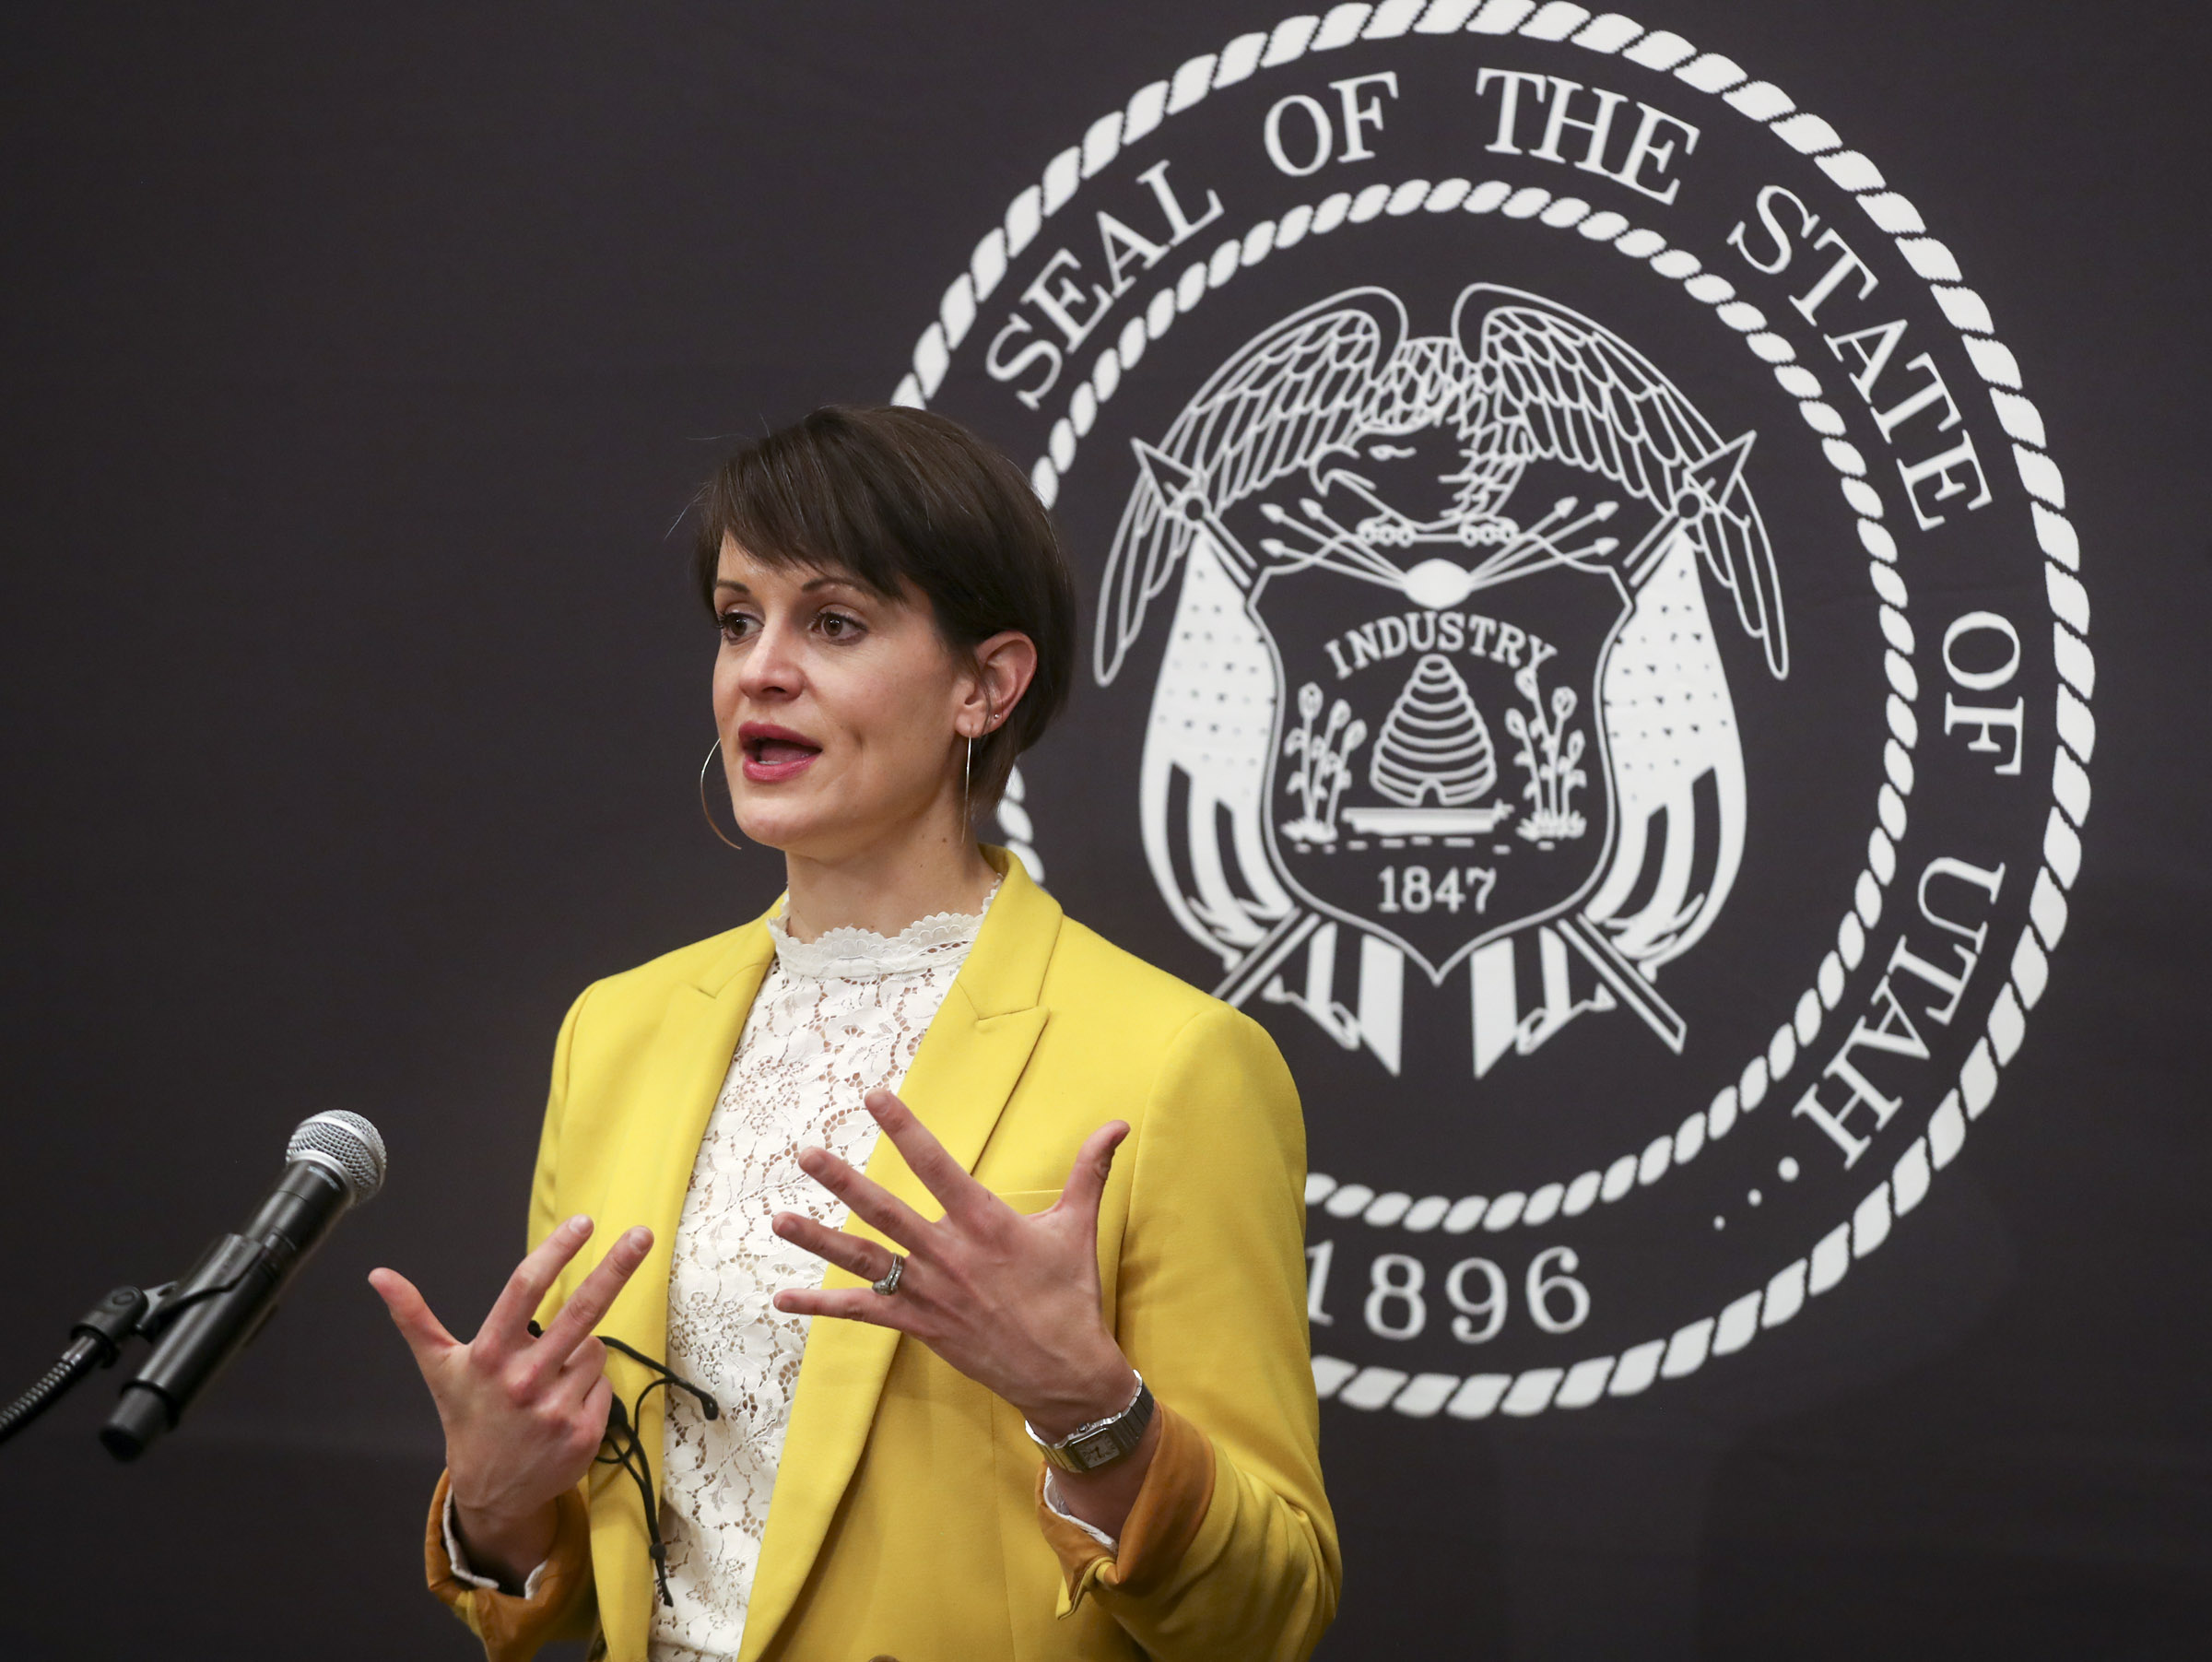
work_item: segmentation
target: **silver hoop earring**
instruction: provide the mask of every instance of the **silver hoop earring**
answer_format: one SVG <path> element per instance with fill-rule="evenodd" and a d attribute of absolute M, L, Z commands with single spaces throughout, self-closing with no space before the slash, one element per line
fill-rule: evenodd
<path fill-rule="evenodd" d="M 714 835 L 726 845 L 741 851 L 745 844 L 733 841 L 722 832 L 712 817 L 707 794 L 707 775 L 722 748 L 722 742 L 718 737 L 704 760 L 700 773 L 699 795 L 702 814 Z"/>

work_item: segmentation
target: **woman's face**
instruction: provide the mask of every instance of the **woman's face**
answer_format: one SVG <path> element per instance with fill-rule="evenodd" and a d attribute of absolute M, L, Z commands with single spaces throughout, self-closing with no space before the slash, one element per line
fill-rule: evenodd
<path fill-rule="evenodd" d="M 925 598 L 886 599 L 840 573 L 761 564 L 730 539 L 723 546 L 715 598 L 722 639 L 713 677 L 713 704 L 736 821 L 748 840 L 802 857 L 837 861 L 912 836 L 943 815 L 948 831 L 959 823 L 959 756 L 965 736 L 983 730 L 984 706 L 977 674 L 943 642 Z"/>

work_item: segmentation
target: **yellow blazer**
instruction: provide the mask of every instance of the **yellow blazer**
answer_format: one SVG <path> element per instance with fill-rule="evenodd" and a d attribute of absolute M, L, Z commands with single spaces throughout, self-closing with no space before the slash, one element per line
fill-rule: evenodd
<path fill-rule="evenodd" d="M 1077 925 L 1000 850 L 991 850 L 1005 882 L 908 1075 L 900 1094 L 957 1160 L 1020 1210 L 1041 1210 L 1058 1196 L 1083 1138 L 1112 1118 L 1131 1124 L 1102 1200 L 1098 1249 L 1111 1330 L 1160 1402 L 1167 1433 L 1114 1558 L 1039 1505 L 1041 1464 L 1014 1409 L 914 1341 L 874 1326 L 818 1317 L 807 1339 L 752 1594 L 742 1662 L 1300 1662 L 1333 1618 L 1342 1570 L 1318 1459 L 1318 1416 L 1309 1361 L 1303 1249 L 1304 1136 L 1296 1091 L 1277 1048 L 1256 1023 Z M 528 1220 L 533 1247 L 567 1216 L 588 1212 L 601 1227 L 547 1298 L 547 1319 L 624 1228 L 648 1224 L 656 1244 L 600 1329 L 653 1357 L 665 1354 L 669 1258 L 694 1159 L 751 1004 L 774 953 L 764 917 L 591 986 L 571 1010 L 560 1035 Z M 467 1589 L 453 1580 L 434 1518 L 426 1550 L 431 1583 L 502 1662 L 553 1638 L 597 1635 L 593 1656 L 645 1662 L 654 1586 L 637 1490 L 612 1467 L 599 1466 L 563 1507 L 565 1542 L 533 1600 Z M 931 1217 L 942 1211 L 886 1138 L 867 1166 L 872 1178 Z M 638 1429 L 658 1475 L 665 1392 L 653 1393 Z M 626 1402 L 649 1382 L 644 1370 L 610 1350 L 608 1373 Z M 833 1267 L 828 1286 L 860 1284 Z"/>

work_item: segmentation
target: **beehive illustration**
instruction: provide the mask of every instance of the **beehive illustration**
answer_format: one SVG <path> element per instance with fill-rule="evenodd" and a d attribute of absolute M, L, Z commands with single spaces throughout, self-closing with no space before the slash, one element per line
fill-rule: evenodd
<path fill-rule="evenodd" d="M 1464 807 L 1478 801 L 1493 790 L 1498 776 L 1491 735 L 1464 679 L 1445 656 L 1430 653 L 1419 658 L 1387 716 L 1371 751 L 1369 778 L 1379 794 L 1407 807 L 1418 807 L 1431 796 L 1440 807 Z"/>

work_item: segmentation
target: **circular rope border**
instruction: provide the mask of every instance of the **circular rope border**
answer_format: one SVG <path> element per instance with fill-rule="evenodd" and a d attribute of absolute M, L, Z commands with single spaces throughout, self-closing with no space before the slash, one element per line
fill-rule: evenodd
<path fill-rule="evenodd" d="M 2050 456 L 2041 412 L 2023 395 L 2018 360 L 1995 336 L 1988 305 L 1964 281 L 1954 254 L 1927 232 L 1924 218 L 1862 153 L 1845 148 L 1834 127 L 1724 55 L 1700 52 L 1680 35 L 1557 0 L 1382 0 L 1286 18 L 1272 30 L 1239 36 L 1219 52 L 1191 58 L 1169 78 L 1141 88 L 1125 107 L 1100 118 L 1016 198 L 947 292 L 893 397 L 918 407 L 934 395 L 980 307 L 1051 215 L 1127 146 L 1216 90 L 1321 51 L 1413 33 L 1507 35 L 1565 42 L 1672 77 L 1768 129 L 1850 194 L 1924 281 L 1986 385 L 1994 415 L 2010 440 L 2042 552 L 2058 674 L 2053 796 L 2029 917 L 2012 953 L 2010 974 L 1958 1079 L 1887 1177 L 1807 1254 L 1718 1313 L 1686 1325 L 1669 1337 L 1564 1368 L 1537 1368 L 1517 1373 L 1418 1374 L 1316 1354 L 1312 1364 L 1319 1395 L 1370 1411 L 1388 1407 L 1409 1416 L 1481 1419 L 1498 1411 L 1522 1416 L 1642 1392 L 1658 1377 L 1678 1378 L 1747 1345 L 1758 1332 L 1793 1319 L 1808 1297 L 1829 1291 L 1924 1197 L 1935 1172 L 1949 1164 L 1964 1143 L 1966 1126 L 1994 1100 L 1999 1069 L 2013 1059 L 2048 981 L 2048 957 L 2064 933 L 2091 793 L 2087 769 L 2094 749 L 2094 659 L 2087 642 L 2089 605 L 2079 577 L 2079 537 L 2065 513 L 2064 477 Z M 1630 1191 L 1630 1177 L 1650 1183 L 1729 1128 L 1791 1065 L 1820 1017 L 1841 993 L 1843 963 L 1864 952 L 1864 932 L 1879 915 L 1885 852 L 1893 875 L 1895 849 L 1884 828 L 1870 838 L 1869 866 L 1815 986 L 1738 1082 L 1636 1157 L 1623 1156 L 1594 1185 L 1608 1200 Z M 1902 796 L 1912 786 L 1911 747 L 1918 729 L 1909 706 L 1917 691 L 1895 550 L 1858 452 L 1842 441 L 1838 417 L 1823 445 L 1844 479 L 1882 602 L 1892 738 L 1884 754 L 1890 776 L 1881 796 L 1902 828 Z M 1219 281 L 1244 262 L 1241 243 L 1226 244 L 1131 321 L 1054 427 L 1031 479 L 1049 506 L 1077 439 L 1077 416 L 1087 393 L 1096 399 L 1100 371 L 1115 385 L 1124 363 L 1103 369 L 1134 338 L 1139 355 L 1152 317 L 1168 302 L 1161 330 L 1216 282 L 1212 269 L 1228 259 Z M 1337 1211 L 1354 1186 L 1317 1174 L 1309 1181 L 1335 1216 L 1382 1214 L 1369 1220 L 1425 1230 L 1451 1219 L 1454 1202 L 1434 1216 L 1436 1196 L 1367 1196 Z M 1018 779 L 999 814 L 1014 851 L 1037 871 L 1033 826 Z M 1502 1224 L 1483 1217 L 1508 1196 L 1470 1210 L 1462 1231 L 1483 1220 L 1498 1231 L 1551 1210 L 1536 1204 L 1554 1185 L 1545 1185 Z M 1696 256 L 1662 246 L 1647 258 L 1677 253 L 1692 263 L 1681 275 L 1686 286 L 1698 279 Z M 1595 1174 L 1587 1173 L 1559 1191 L 1558 1210 Z M 1615 1178 L 1631 1157 L 1638 1162 L 1627 1178 Z M 1086 431 L 1096 416 L 1094 401 L 1081 424 Z M 1776 360 L 1778 380 L 1790 362 Z"/>

